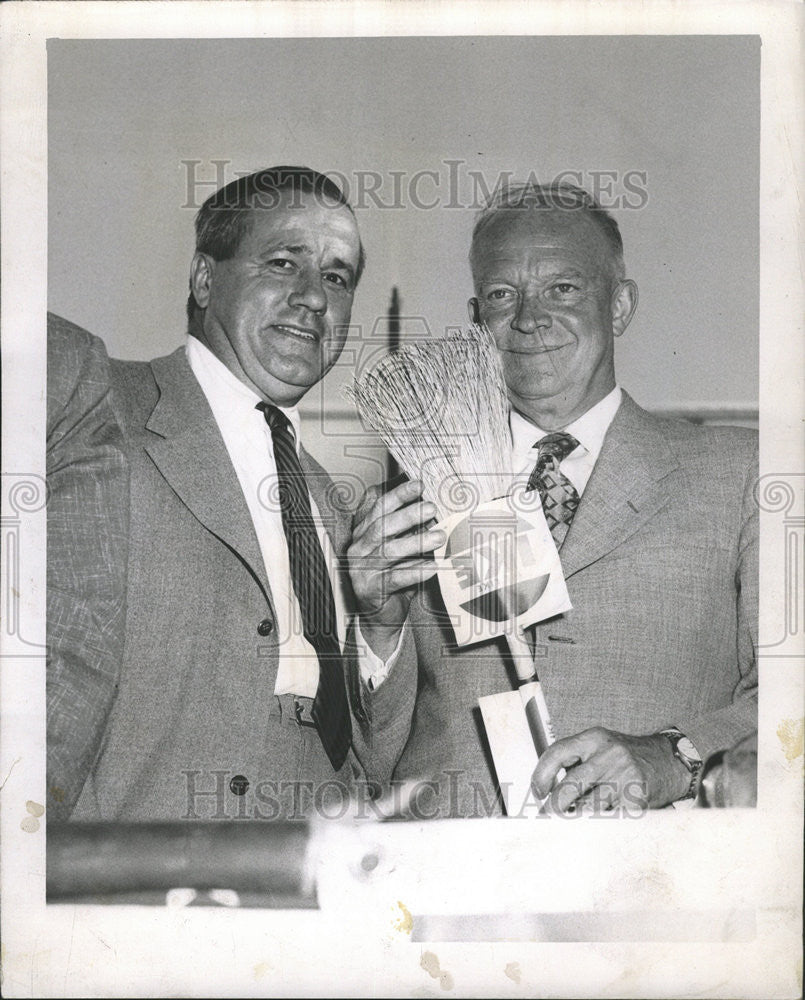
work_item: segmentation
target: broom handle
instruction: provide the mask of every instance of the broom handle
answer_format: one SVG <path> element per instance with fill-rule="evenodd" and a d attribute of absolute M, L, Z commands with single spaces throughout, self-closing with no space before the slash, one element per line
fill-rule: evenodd
<path fill-rule="evenodd" d="M 518 680 L 520 685 L 529 682 L 538 680 L 532 651 L 523 633 L 516 625 L 512 625 L 511 629 L 506 632 L 506 637 Z"/>
<path fill-rule="evenodd" d="M 547 707 L 537 675 L 532 652 L 521 630 L 514 627 L 505 634 L 517 676 L 526 716 L 538 756 L 542 755 L 549 745 L 555 741 Z"/>

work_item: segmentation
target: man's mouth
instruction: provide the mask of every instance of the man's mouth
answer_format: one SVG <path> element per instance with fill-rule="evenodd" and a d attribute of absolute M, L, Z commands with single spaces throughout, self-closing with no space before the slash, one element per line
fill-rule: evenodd
<path fill-rule="evenodd" d="M 554 352 L 571 345 L 567 344 L 561 344 L 552 346 L 543 346 L 529 350 L 525 350 L 509 348 L 498 348 L 503 353 L 527 356 L 541 355 Z"/>
<path fill-rule="evenodd" d="M 281 332 L 298 339 L 315 342 L 319 342 L 320 336 L 317 330 L 288 324 L 274 324 L 274 328 Z"/>

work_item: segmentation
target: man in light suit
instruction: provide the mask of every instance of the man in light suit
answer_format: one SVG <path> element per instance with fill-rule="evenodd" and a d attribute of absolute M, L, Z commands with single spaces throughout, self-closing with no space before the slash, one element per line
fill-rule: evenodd
<path fill-rule="evenodd" d="M 185 347 L 150 362 L 112 362 L 112 399 L 124 438 L 131 482 L 125 637 L 117 695 L 103 732 L 101 747 L 71 818 L 115 820 L 300 817 L 314 809 L 336 814 L 363 771 L 354 753 L 341 652 L 349 626 L 350 597 L 337 562 L 348 540 L 349 518 L 328 476 L 300 445 L 299 399 L 328 372 L 342 351 L 364 255 L 354 215 L 341 191 L 326 177 L 306 168 L 277 167 L 238 179 L 212 195 L 196 218 L 196 249 L 190 269 L 189 334 Z"/>
<path fill-rule="evenodd" d="M 614 339 L 626 330 L 637 305 L 637 286 L 625 277 L 621 239 L 616 222 L 579 188 L 520 185 L 499 192 L 476 221 L 470 255 L 475 294 L 468 305 L 471 319 L 489 326 L 500 352 L 510 400 L 514 468 L 521 485 L 540 489 L 544 510 L 556 513 L 554 532 L 573 608 L 531 629 L 535 661 L 558 740 L 542 755 L 533 780 L 535 794 L 552 810 L 567 812 L 578 808 L 661 807 L 695 796 L 702 758 L 737 742 L 756 728 L 758 564 L 757 514 L 754 491 L 757 474 L 757 434 L 740 428 L 705 427 L 655 418 L 636 404 L 615 382 Z M 364 636 L 380 653 L 404 639 L 397 663 L 371 690 L 375 722 L 406 734 L 405 749 L 396 761 L 375 754 L 377 780 L 426 778 L 434 781 L 432 815 L 484 815 L 497 810 L 494 775 L 477 709 L 478 697 L 510 689 L 514 678 L 502 639 L 457 650 L 435 580 L 416 586 L 428 566 L 420 552 L 439 543 L 444 535 L 432 527 L 418 547 L 410 532 L 435 512 L 417 503 L 420 483 L 409 483 L 366 501 L 349 553 L 357 596 L 373 613 L 362 618 Z M 545 486 L 546 456 L 553 479 Z"/>

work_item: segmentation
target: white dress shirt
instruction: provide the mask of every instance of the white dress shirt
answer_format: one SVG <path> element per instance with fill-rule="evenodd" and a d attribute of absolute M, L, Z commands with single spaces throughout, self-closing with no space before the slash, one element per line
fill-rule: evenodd
<path fill-rule="evenodd" d="M 288 550 L 279 504 L 275 501 L 277 476 L 271 433 L 261 410 L 255 409 L 261 398 L 240 380 L 199 340 L 190 335 L 186 347 L 189 364 L 210 406 L 235 470 L 254 525 L 273 599 L 280 654 L 274 694 L 291 694 L 313 698 L 318 687 L 319 665 L 315 650 L 304 637 L 301 613 L 291 578 Z M 337 567 L 337 560 L 314 499 L 310 497 L 311 511 L 331 580 L 340 642 L 343 646 L 348 620 L 348 616 Z M 365 642 L 361 642 L 360 670 L 364 679 L 389 666 L 375 656 Z M 278 407 L 291 423 L 298 452 L 301 426 L 298 409 Z"/>
<path fill-rule="evenodd" d="M 580 444 L 559 465 L 560 470 L 574 486 L 581 497 L 599 456 L 606 433 L 621 403 L 622 391 L 617 385 L 611 392 L 577 419 L 565 427 L 563 431 L 573 436 Z M 512 466 L 517 484 L 525 484 L 534 468 L 538 454 L 538 443 L 547 433 L 513 409 L 510 413 L 510 426 L 512 438 Z"/>

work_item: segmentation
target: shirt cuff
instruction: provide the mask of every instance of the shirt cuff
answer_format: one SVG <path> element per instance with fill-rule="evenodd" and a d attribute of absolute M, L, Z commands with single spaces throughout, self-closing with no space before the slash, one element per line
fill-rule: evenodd
<path fill-rule="evenodd" d="M 383 661 L 371 648 L 369 644 L 364 638 L 360 626 L 359 618 L 357 615 L 354 621 L 355 639 L 358 652 L 358 662 L 361 679 L 367 688 L 371 691 L 376 690 L 388 677 L 398 658 L 407 624 L 403 625 L 395 648 L 387 660 Z"/>

